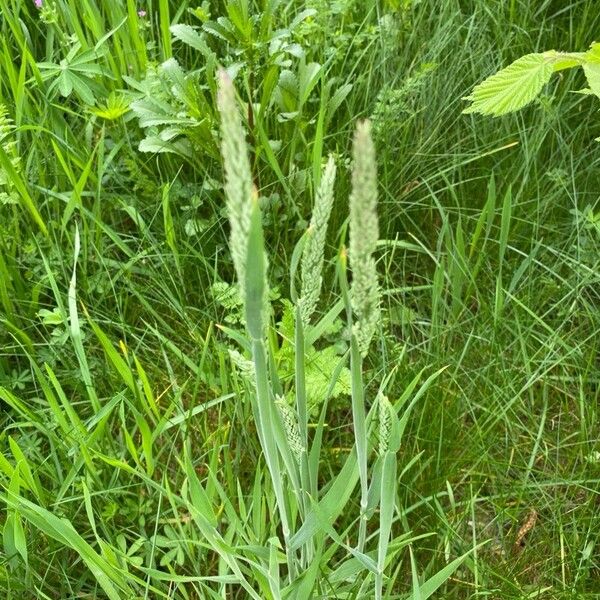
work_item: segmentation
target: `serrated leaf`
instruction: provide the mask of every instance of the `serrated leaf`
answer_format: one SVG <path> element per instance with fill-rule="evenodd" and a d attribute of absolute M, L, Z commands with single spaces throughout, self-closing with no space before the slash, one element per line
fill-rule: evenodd
<path fill-rule="evenodd" d="M 162 125 L 185 125 L 193 123 L 190 119 L 178 117 L 170 105 L 160 100 L 154 99 L 140 99 L 131 103 L 131 108 L 138 119 L 141 127 L 144 128 Z"/>
<path fill-rule="evenodd" d="M 591 62 L 583 64 L 583 69 L 591 92 L 599 98 L 600 98 L 600 62 Z"/>
<path fill-rule="evenodd" d="M 555 72 L 583 65 L 586 60 L 587 53 L 569 52 L 559 52 L 553 50 L 544 52 L 545 59 L 552 63 L 553 71 Z"/>
<path fill-rule="evenodd" d="M 600 63 L 600 42 L 595 42 L 591 44 L 590 49 L 585 54 L 585 59 L 592 62 L 596 62 Z"/>
<path fill-rule="evenodd" d="M 203 26 L 203 30 L 208 33 L 223 40 L 224 41 L 233 45 L 238 41 L 235 34 L 235 31 L 229 19 L 220 16 L 215 23 L 215 21 L 208 21 Z"/>
<path fill-rule="evenodd" d="M 179 40 L 202 53 L 206 57 L 213 55 L 213 53 L 208 46 L 202 36 L 198 32 L 198 31 L 191 26 L 184 24 L 177 24 L 170 27 L 170 31 L 175 38 Z"/>
<path fill-rule="evenodd" d="M 486 115 L 498 116 L 521 109 L 535 99 L 550 79 L 554 69 L 552 58 L 543 54 L 537 53 L 523 56 L 507 67 L 485 80 L 474 88 L 472 94 L 466 98 L 473 103 L 463 113 L 478 113 Z"/>
<path fill-rule="evenodd" d="M 334 347 L 327 347 L 322 350 L 317 350 L 311 349 L 307 352 L 306 377 L 306 392 L 311 408 L 315 409 L 320 408 L 322 402 L 331 383 L 334 374 L 340 361 L 340 357 L 337 353 Z M 343 367 L 331 391 L 331 396 L 335 398 L 343 394 L 349 394 L 351 390 L 351 380 L 350 371 L 345 367 Z"/>

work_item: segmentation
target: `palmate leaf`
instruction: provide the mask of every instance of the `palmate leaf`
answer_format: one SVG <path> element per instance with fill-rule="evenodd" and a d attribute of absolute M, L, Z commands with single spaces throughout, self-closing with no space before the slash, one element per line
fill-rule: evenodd
<path fill-rule="evenodd" d="M 535 99 L 549 80 L 555 69 L 556 57 L 547 54 L 536 53 L 523 56 L 508 66 L 476 86 L 470 96 L 464 99 L 473 102 L 463 113 L 478 113 L 486 115 L 498 116 L 521 109 Z"/>

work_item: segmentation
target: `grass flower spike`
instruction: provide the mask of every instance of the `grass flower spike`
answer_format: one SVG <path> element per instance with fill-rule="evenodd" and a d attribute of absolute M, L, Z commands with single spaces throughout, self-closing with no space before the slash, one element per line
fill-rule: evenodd
<path fill-rule="evenodd" d="M 301 316 L 304 324 L 308 324 L 317 304 L 321 289 L 325 239 L 334 196 L 334 187 L 336 168 L 334 158 L 330 157 L 325 168 L 321 182 L 316 195 L 314 208 L 309 228 L 307 232 L 307 239 L 303 250 L 301 266 L 301 296 L 299 300 Z"/>
<path fill-rule="evenodd" d="M 374 253 L 378 239 L 377 196 L 377 175 L 374 145 L 371 136 L 371 126 L 369 121 L 364 121 L 358 124 L 354 138 L 353 153 L 352 192 L 350 198 L 350 231 L 349 256 L 352 273 L 351 298 L 352 307 L 355 318 L 353 329 L 362 355 L 366 355 L 380 316 L 380 295 Z"/>
<path fill-rule="evenodd" d="M 305 450 L 300 433 L 296 414 L 294 410 L 288 403 L 284 396 L 277 396 L 275 402 L 281 416 L 286 437 L 291 450 L 297 463 L 301 463 L 302 456 Z"/>
<path fill-rule="evenodd" d="M 378 403 L 379 425 L 379 455 L 382 456 L 388 451 L 390 434 L 391 420 L 391 411 L 393 410 L 388 399 L 384 394 L 380 393 L 377 398 Z"/>
<path fill-rule="evenodd" d="M 244 291 L 246 272 L 246 259 L 252 210 L 252 180 L 246 144 L 244 129 L 241 122 L 237 105 L 233 83 L 226 71 L 221 70 L 219 74 L 219 85 L 218 105 L 221 116 L 221 146 L 225 175 L 225 193 L 230 225 L 230 247 L 233 261 L 240 287 L 241 297 L 245 296 Z"/>

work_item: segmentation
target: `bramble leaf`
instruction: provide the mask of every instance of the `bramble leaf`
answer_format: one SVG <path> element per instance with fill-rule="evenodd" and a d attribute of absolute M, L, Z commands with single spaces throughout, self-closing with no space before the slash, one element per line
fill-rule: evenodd
<path fill-rule="evenodd" d="M 463 113 L 478 113 L 486 115 L 498 116 L 515 111 L 525 106 L 534 100 L 548 82 L 554 70 L 553 59 L 545 54 L 536 53 L 526 55 L 520 58 L 507 67 L 477 85 L 466 99 L 473 103 Z"/>
<path fill-rule="evenodd" d="M 600 99 L 600 62 L 591 62 L 583 64 L 583 68 L 590 90 L 594 94 Z"/>

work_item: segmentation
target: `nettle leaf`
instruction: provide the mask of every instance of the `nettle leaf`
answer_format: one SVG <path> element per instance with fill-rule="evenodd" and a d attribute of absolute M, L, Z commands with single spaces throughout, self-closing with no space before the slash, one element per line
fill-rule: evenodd
<path fill-rule="evenodd" d="M 588 51 L 583 56 L 582 66 L 590 89 L 580 90 L 580 93 L 594 95 L 600 98 L 600 43 L 593 43 Z"/>
<path fill-rule="evenodd" d="M 289 300 L 285 300 L 282 302 L 283 306 L 283 310 L 280 322 L 278 324 L 278 330 L 283 341 L 291 344 L 292 346 L 295 334 L 295 309 L 293 304 Z"/>
<path fill-rule="evenodd" d="M 236 34 L 235 28 L 229 19 L 225 17 L 219 17 L 216 22 L 214 21 L 208 21 L 203 26 L 204 31 L 230 44 L 235 47 L 239 40 Z"/>
<path fill-rule="evenodd" d="M 555 57 L 548 54 L 535 53 L 526 55 L 520 58 L 507 67 L 485 80 L 474 88 L 472 94 L 465 99 L 473 103 L 463 113 L 479 113 L 485 115 L 500 116 L 520 109 L 534 100 L 549 81 L 554 70 Z"/>

